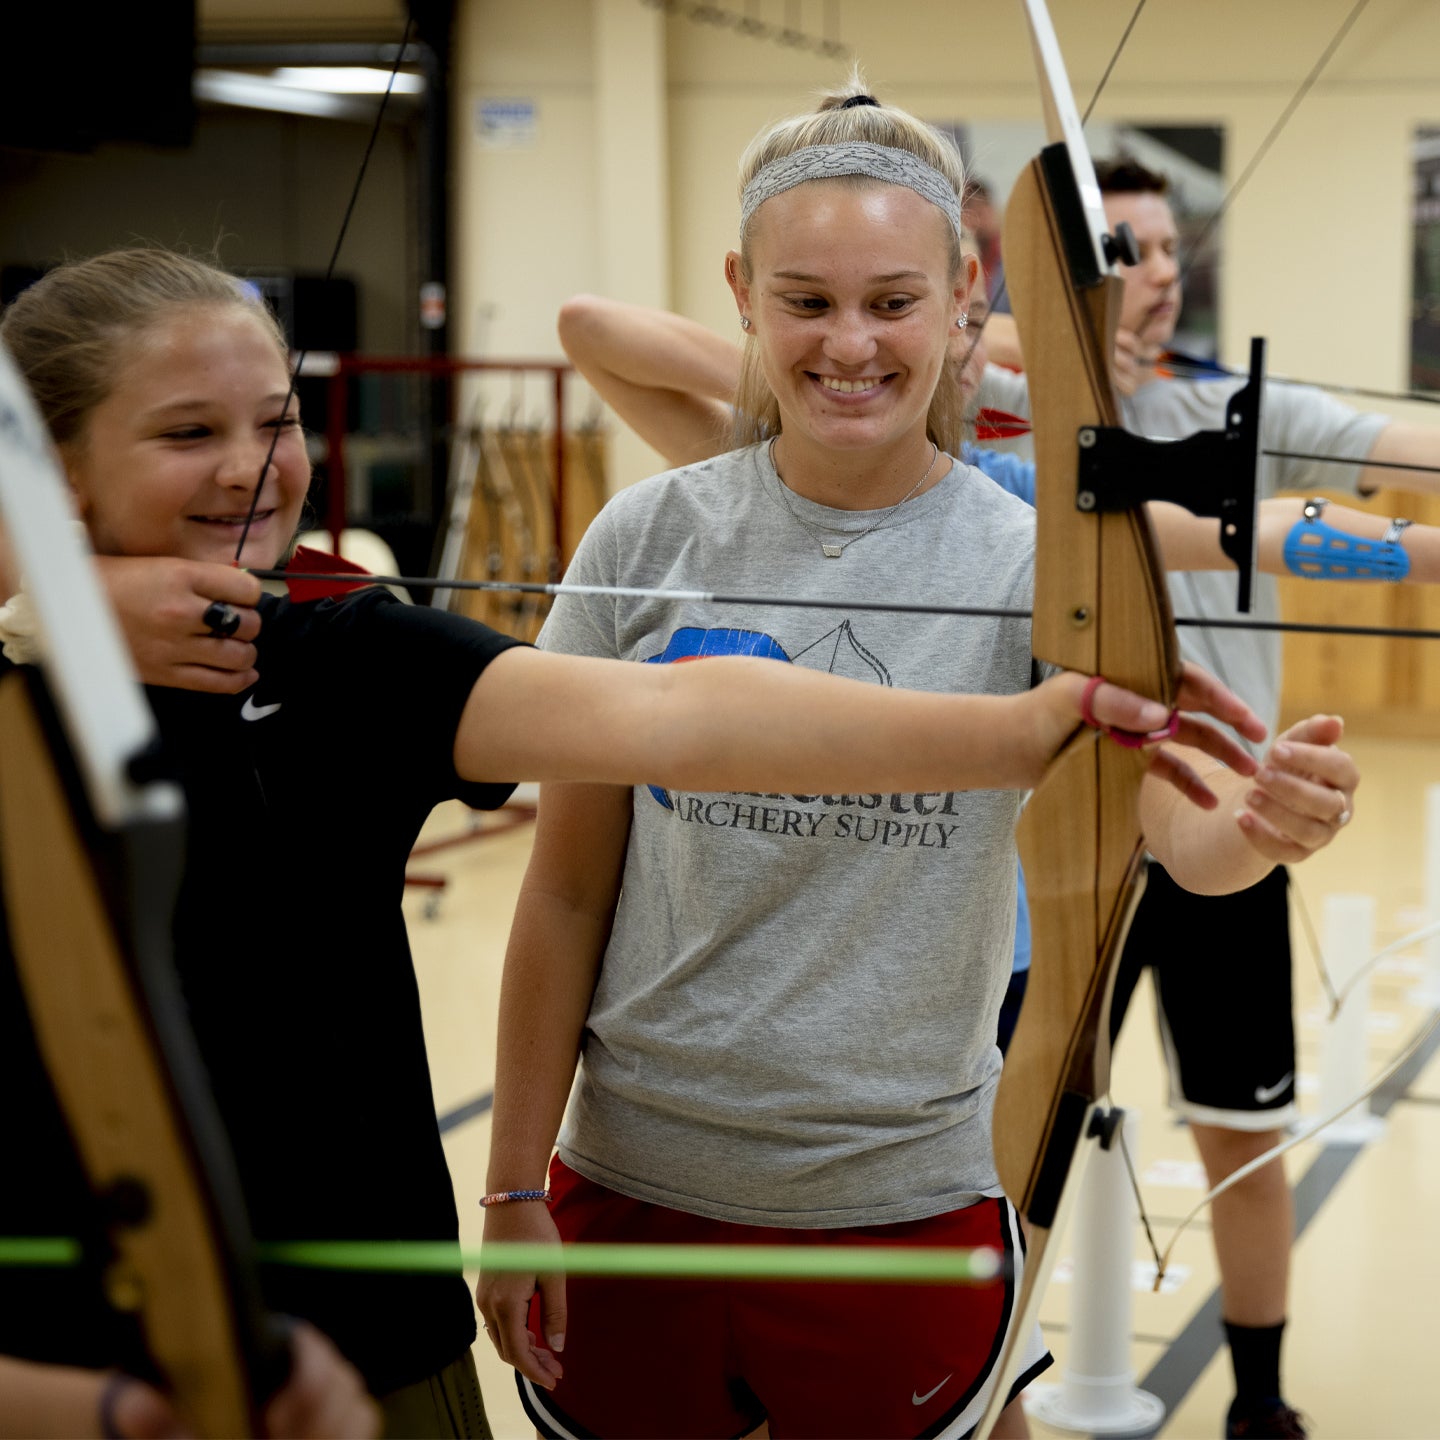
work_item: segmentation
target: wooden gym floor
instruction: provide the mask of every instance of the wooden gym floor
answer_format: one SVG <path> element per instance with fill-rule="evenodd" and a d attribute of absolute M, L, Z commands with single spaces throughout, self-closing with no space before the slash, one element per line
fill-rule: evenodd
<path fill-rule="evenodd" d="M 1383 1134 L 1362 1148 L 1308 1142 L 1286 1158 L 1301 1227 L 1294 1258 L 1286 1363 L 1288 1397 L 1307 1414 L 1316 1440 L 1440 1436 L 1440 1387 L 1433 1378 L 1433 1326 L 1440 1313 L 1440 1233 L 1433 1221 L 1440 1195 L 1440 1044 L 1434 1037 L 1417 1065 L 1382 1094 Z M 414 868 L 449 879 L 432 918 L 424 913 L 435 892 L 413 891 L 406 902 L 424 1006 L 434 1083 L 466 1246 L 479 1243 L 493 1076 L 495 1016 L 508 923 L 529 852 L 531 827 L 429 855 Z M 1426 786 L 1440 783 L 1440 744 L 1356 735 L 1347 741 L 1364 774 L 1354 822 L 1331 848 L 1295 871 L 1296 886 L 1318 927 L 1327 894 L 1366 893 L 1376 902 L 1377 947 L 1424 924 L 1424 807 Z M 1203 1218 L 1179 1242 L 1167 1293 L 1153 1294 L 1141 1282 L 1134 1292 L 1131 1352 L 1134 1371 L 1169 1407 L 1159 1434 L 1176 1440 L 1218 1436 L 1231 1391 L 1228 1357 L 1222 1347 L 1208 1222 Z M 1145 1202 L 1162 1245 L 1174 1223 L 1204 1193 L 1200 1170 L 1186 1131 L 1170 1117 L 1148 983 L 1138 993 L 1115 1063 L 1114 1101 L 1140 1111 L 1139 1169 Z M 1422 963 L 1419 947 L 1382 964 L 1374 976 L 1368 1029 L 1369 1073 L 1375 1073 L 1429 1017 L 1410 997 Z M 1295 944 L 1301 1106 L 1314 1114 L 1324 1021 L 1316 972 L 1303 931 L 1296 925 Z M 475 1353 L 495 1435 L 512 1440 L 533 1434 L 510 1377 L 482 1336 Z M 1058 1365 L 1044 1378 L 1057 1381 L 1064 1366 L 1069 1322 L 1069 1286 L 1054 1283 L 1041 1316 Z M 426 838 L 456 834 L 469 822 L 459 809 L 436 812 Z M 1138 1262 L 1149 1258 L 1137 1221 L 1134 1253 Z M 1036 1436 L 1061 1434 L 1031 1420 Z"/>

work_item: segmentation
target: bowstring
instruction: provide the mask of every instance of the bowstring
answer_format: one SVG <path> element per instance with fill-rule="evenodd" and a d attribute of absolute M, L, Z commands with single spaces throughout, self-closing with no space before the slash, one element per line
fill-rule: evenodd
<path fill-rule="evenodd" d="M 1105 67 L 1100 80 L 1081 120 L 1082 128 L 1099 99 L 1129 40 L 1131 34 L 1147 0 L 1138 0 L 1136 7 Z M 968 348 L 954 373 L 958 377 L 969 364 L 982 338 L 986 326 L 1006 294 L 1007 278 L 1003 271 L 994 296 L 989 296 L 986 314 L 973 331 Z"/>
<path fill-rule="evenodd" d="M 405 29 L 383 94 L 381 98 L 362 158 L 323 278 L 326 285 L 332 279 L 382 125 L 386 109 L 401 66 L 405 59 L 414 25 L 414 6 L 408 6 Z M 233 561 L 238 566 L 256 513 L 266 478 L 282 433 L 282 426 L 277 425 L 274 430 L 245 519 Z M 288 413 L 308 351 L 300 350 L 291 369 L 288 387 L 280 412 L 282 419 Z"/>
<path fill-rule="evenodd" d="M 1136 7 L 1113 53 L 1081 118 L 1082 128 L 1088 121 L 1115 67 L 1148 0 L 1138 0 Z"/>
<path fill-rule="evenodd" d="M 1178 283 L 1183 284 L 1197 260 L 1200 252 L 1240 192 L 1276 141 L 1296 109 L 1303 101 L 1370 1 L 1357 0 L 1355 4 L 1279 116 L 1240 175 L 1222 198 L 1220 204 L 1207 221 L 1182 258 Z"/>
<path fill-rule="evenodd" d="M 1341 465 L 1425 474 L 1440 474 L 1440 466 L 1404 461 L 1382 461 L 1363 456 L 1328 455 L 1314 452 L 1300 452 L 1262 446 L 1258 452 L 1260 456 L 1281 459 L 1294 459 L 1323 464 Z M 1011 438 L 1030 433 L 1030 425 L 1023 423 L 1014 427 L 1002 438 Z M 1383 398 L 1407 399 L 1412 398 L 1428 398 L 1429 403 L 1440 403 L 1440 397 L 1427 397 L 1396 395 Z M 1171 368 L 1166 361 L 1148 362 L 1151 368 L 1157 368 L 1161 365 Z M 1305 385 L 1311 382 L 1287 381 L 1282 383 Z M 1236 375 L 1234 371 L 1225 371 L 1226 375 Z M 1271 383 L 1271 377 L 1266 376 L 1266 384 Z M 1320 387 L 1336 389 L 1345 387 Z"/>
<path fill-rule="evenodd" d="M 1282 1157 L 1287 1151 L 1323 1132 L 1356 1106 L 1373 1095 L 1420 1051 L 1440 1023 L 1438 1011 L 1354 1097 L 1237 1169 L 1213 1187 L 1179 1223 L 1158 1262 L 1155 1286 L 1157 1291 L 1180 1235 L 1214 1199 L 1253 1173 Z M 1332 1005 L 1328 1019 L 1333 1023 L 1352 991 L 1382 960 L 1440 934 L 1440 922 L 1433 922 L 1403 936 L 1378 950 L 1336 991 L 1322 959 L 1314 928 L 1299 891 L 1291 887 L 1294 893 Z"/>
<path fill-rule="evenodd" d="M 1287 887 L 1292 896 L 1306 936 L 1308 950 L 1313 958 L 1318 978 L 1330 1007 L 1330 1018 L 1332 1022 L 1338 1017 L 1344 998 L 1335 985 L 1306 902 L 1299 888 L 1293 885 Z"/>
<path fill-rule="evenodd" d="M 1266 372 L 1265 385 L 1302 387 L 1365 398 L 1440 405 L 1440 395 L 1433 392 L 1410 390 L 1393 391 L 1372 387 L 1278 375 Z M 1199 380 L 1224 378 L 1249 379 L 1248 374 L 1211 361 L 1198 361 L 1191 357 L 1168 352 L 1157 359 L 1144 359 L 1136 362 L 1141 368 L 1166 370 L 1176 377 Z"/>
<path fill-rule="evenodd" d="M 1298 1130 L 1276 1145 L 1232 1172 L 1210 1190 L 1180 1221 L 1165 1247 L 1154 1285 L 1157 1293 L 1180 1236 L 1207 1206 L 1217 1198 L 1254 1173 L 1279 1159 L 1290 1150 L 1313 1138 L 1377 1092 L 1386 1082 L 1399 1073 L 1410 1060 L 1419 1053 L 1440 1025 L 1440 1011 L 1437 1011 L 1391 1061 L 1356 1095 L 1310 1125 Z"/>
<path fill-rule="evenodd" d="M 1392 942 L 1371 956 L 1338 990 L 1330 1019 L 1336 1019 L 1340 1009 L 1359 983 L 1367 977 L 1381 962 L 1402 951 L 1440 934 L 1440 921 L 1434 921 Z"/>
<path fill-rule="evenodd" d="M 1159 1275 L 1162 1265 L 1162 1255 L 1144 1201 L 1136 1168 L 1126 1139 L 1123 1115 L 1122 1119 L 1116 1130 L 1120 1150 L 1126 1172 L 1137 1207 L 1138 1215 Z M 1113 1097 L 1107 1091 L 1106 1104 L 1115 1109 Z"/>

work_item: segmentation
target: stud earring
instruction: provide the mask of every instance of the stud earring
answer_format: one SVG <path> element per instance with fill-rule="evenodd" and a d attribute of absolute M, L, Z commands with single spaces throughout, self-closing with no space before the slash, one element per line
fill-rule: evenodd
<path fill-rule="evenodd" d="M 740 323 L 743 330 L 748 331 L 751 329 L 752 325 L 751 319 L 747 316 L 743 315 L 740 318 Z"/>
<path fill-rule="evenodd" d="M 955 322 L 956 328 L 961 330 L 965 329 L 968 323 L 968 312 L 963 312 L 958 315 Z"/>

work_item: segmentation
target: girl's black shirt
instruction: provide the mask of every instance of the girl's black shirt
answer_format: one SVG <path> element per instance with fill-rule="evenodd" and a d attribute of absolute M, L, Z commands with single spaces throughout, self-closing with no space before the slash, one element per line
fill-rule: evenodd
<path fill-rule="evenodd" d="M 437 1127 L 416 984 L 401 907 L 406 858 L 431 808 L 452 797 L 484 810 L 504 803 L 512 784 L 467 784 L 453 770 L 453 741 L 469 691 L 490 661 L 517 642 L 470 621 L 368 589 L 342 598 L 302 604 L 263 598 L 256 687 L 239 697 L 149 688 L 166 754 L 182 774 L 189 819 L 186 872 L 174 925 L 177 964 L 190 1013 L 237 1159 L 253 1231 L 259 1239 L 455 1240 L 459 1232 L 454 1197 Z M 475 1337 L 474 1309 L 463 1277 L 332 1272 L 268 1267 L 261 1272 L 266 1301 L 277 1311 L 307 1318 L 332 1337 L 378 1395 L 421 1378 L 459 1356 Z M 6 990 L 0 1074 L 13 1102 L 26 1107 L 28 1156 L 14 1156 L 25 1202 L 0 1201 L 0 1234 L 55 1233 L 55 1218 L 85 1224 L 77 1167 L 57 1149 L 52 1098 L 26 1038 L 27 1026 Z M 124 1363 L 124 1332 L 73 1286 L 50 1287 L 68 1312 L 33 1325 L 0 1299 L 0 1352 L 85 1364 Z M 7 946 L 4 984 L 13 984 Z"/>

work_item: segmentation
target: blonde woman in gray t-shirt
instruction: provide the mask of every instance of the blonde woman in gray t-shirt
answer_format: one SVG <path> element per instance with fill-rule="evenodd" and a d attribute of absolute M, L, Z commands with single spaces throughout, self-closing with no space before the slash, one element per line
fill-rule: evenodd
<path fill-rule="evenodd" d="M 1021 1264 L 1015 1217 L 996 1181 L 989 1135 L 996 1015 L 1009 971 L 1015 900 L 1015 791 L 883 794 L 714 794 L 572 785 L 548 788 L 506 962 L 486 1239 L 996 1245 Z M 737 411 L 753 434 L 739 450 L 632 487 L 610 503 L 585 538 L 570 573 L 578 581 L 940 601 L 1023 608 L 1030 600 L 1034 536 L 1029 509 L 959 460 L 959 392 L 940 381 L 976 275 L 960 244 L 960 158 L 946 139 L 850 85 L 810 114 L 766 129 L 743 158 L 741 247 L 726 262 L 747 345 Z M 492 1342 L 517 1371 L 525 1407 L 543 1434 L 644 1435 L 744 1434 L 963 1435 L 988 1400 L 1010 1289 L 647 1282 L 483 1274 L 477 1294 Z M 1033 680 L 1027 625 L 999 619 L 959 627 L 933 619 L 665 602 L 643 597 L 560 602 L 541 639 L 546 647 L 664 664 L 740 652 L 931 691 L 1017 694 Z M 1323 716 L 1293 730 L 1271 786 L 1217 773 L 1218 811 L 1183 810 L 1148 780 L 1141 801 L 1147 827 L 1184 883 L 1234 889 L 1328 841 L 1349 805 L 1356 774 Z M 1018 1390 L 1049 1362 L 1036 1334 Z M 1019 1403 L 1009 1404 L 997 1435 L 1025 1434 Z M 583 1061 L 555 1161 L 550 1159 L 579 1059 Z"/>

